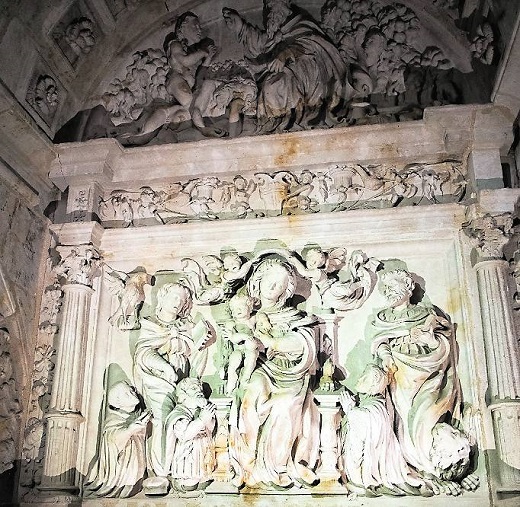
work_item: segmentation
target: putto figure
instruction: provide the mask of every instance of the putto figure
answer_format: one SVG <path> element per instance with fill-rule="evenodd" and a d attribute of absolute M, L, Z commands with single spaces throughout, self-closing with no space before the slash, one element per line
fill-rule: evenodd
<path fill-rule="evenodd" d="M 224 8 L 223 15 L 227 25 L 246 49 L 246 55 L 256 72 L 256 77 L 259 87 L 257 113 L 258 127 L 261 132 L 273 131 L 279 128 L 289 128 L 295 123 L 311 124 L 322 120 L 323 106 L 330 112 L 345 98 L 350 98 L 353 94 L 353 89 L 348 82 L 346 65 L 337 49 L 310 15 L 287 0 L 264 0 L 265 31 L 247 23 L 234 9 Z"/>

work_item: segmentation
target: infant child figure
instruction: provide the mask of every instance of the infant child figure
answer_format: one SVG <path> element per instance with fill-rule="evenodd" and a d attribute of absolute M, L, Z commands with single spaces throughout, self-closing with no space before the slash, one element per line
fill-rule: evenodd
<path fill-rule="evenodd" d="M 228 304 L 232 319 L 226 325 L 224 331 L 225 338 L 231 342 L 234 347 L 229 359 L 228 370 L 228 378 L 226 388 L 226 394 L 231 395 L 238 385 L 239 377 L 242 382 L 247 382 L 250 378 L 255 368 L 259 353 L 260 343 L 254 336 L 255 324 L 255 317 L 251 315 L 253 308 L 254 300 L 246 294 L 237 294 L 230 299 Z"/>

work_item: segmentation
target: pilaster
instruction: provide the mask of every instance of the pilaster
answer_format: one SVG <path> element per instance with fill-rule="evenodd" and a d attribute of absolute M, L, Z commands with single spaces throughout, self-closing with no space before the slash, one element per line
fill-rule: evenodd
<path fill-rule="evenodd" d="M 100 257 L 93 240 L 98 226 L 94 223 L 66 224 L 56 230 L 59 243 L 56 249 L 61 259 L 54 269 L 63 286 L 64 300 L 61 312 L 61 323 L 58 340 L 56 367 L 49 410 L 47 414 L 47 434 L 42 482 L 40 488 L 45 494 L 45 498 L 52 502 L 60 501 L 72 501 L 79 492 L 79 478 L 77 473 L 78 439 L 80 426 L 84 419 L 81 411 L 86 349 L 88 333 L 91 297 L 94 291 L 92 287 L 94 278 L 100 274 Z"/>
<path fill-rule="evenodd" d="M 512 443 L 520 440 L 520 350 L 516 333 L 512 306 L 513 298 L 510 287 L 510 271 L 508 262 L 503 259 L 504 248 L 511 239 L 513 222 L 511 213 L 492 214 L 480 212 L 474 213 L 465 230 L 472 241 L 477 255 L 475 265 L 479 294 L 479 299 L 488 377 L 487 403 L 492 416 L 498 463 L 492 467 L 498 474 L 498 486 L 494 488 L 496 493 L 505 490 L 518 493 L 520 489 L 520 452 Z"/>

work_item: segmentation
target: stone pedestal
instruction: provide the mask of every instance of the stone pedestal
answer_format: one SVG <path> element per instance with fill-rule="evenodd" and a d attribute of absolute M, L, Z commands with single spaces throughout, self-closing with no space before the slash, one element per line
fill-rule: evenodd
<path fill-rule="evenodd" d="M 340 473 L 337 466 L 338 460 L 338 438 L 337 433 L 340 417 L 339 395 L 331 393 L 332 394 L 315 394 L 315 399 L 317 402 L 320 415 L 320 448 L 321 462 L 316 472 L 320 480 L 317 490 L 329 493 L 340 493 L 345 494 L 346 490 L 339 483 Z"/>
<path fill-rule="evenodd" d="M 216 467 L 213 473 L 214 482 L 212 482 L 205 491 L 217 493 L 236 493 L 238 490 L 231 482 L 233 475 L 230 464 L 230 459 L 228 450 L 229 442 L 229 415 L 232 402 L 232 398 L 228 397 L 220 397 L 210 399 L 216 406 L 217 430 L 215 441 L 215 453 Z"/>

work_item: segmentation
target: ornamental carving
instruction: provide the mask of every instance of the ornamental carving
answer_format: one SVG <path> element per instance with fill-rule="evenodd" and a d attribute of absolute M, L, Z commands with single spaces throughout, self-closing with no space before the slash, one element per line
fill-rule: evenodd
<path fill-rule="evenodd" d="M 480 214 L 464 225 L 464 231 L 479 254 L 483 258 L 502 259 L 504 254 L 503 250 L 505 246 L 510 240 L 513 234 L 513 221 L 511 213 L 506 213 L 498 215 L 493 215 L 487 214 Z"/>
<path fill-rule="evenodd" d="M 64 280 L 66 284 L 75 284 L 91 286 L 94 277 L 99 275 L 101 263 L 99 255 L 93 247 L 88 245 L 80 245 L 78 246 L 57 246 L 57 250 L 61 258 L 58 264 L 54 269 L 56 275 Z"/>
<path fill-rule="evenodd" d="M 59 90 L 55 79 L 47 74 L 39 75 L 29 90 L 27 96 L 27 100 L 46 123 L 50 124 L 54 117 L 59 104 Z"/>
<path fill-rule="evenodd" d="M 340 495 L 430 496 L 443 493 L 456 496 L 479 487 L 470 440 L 463 426 L 461 389 L 457 373 L 455 326 L 444 312 L 417 293 L 415 279 L 406 269 L 393 267 L 397 260 L 382 262 L 361 251 L 310 244 L 298 253 L 272 243 L 271 247 L 249 252 L 228 251 L 180 260 L 181 270 L 158 270 L 152 293 L 146 292 L 140 326 L 131 332 L 132 373 L 128 374 L 118 365 L 110 364 L 104 374 L 104 396 L 98 433 L 99 443 L 85 482 L 85 494 L 93 497 L 188 496 L 208 490 L 241 493 L 322 491 Z M 366 367 L 352 391 L 342 386 L 343 358 L 338 357 L 338 340 L 349 339 L 343 326 L 340 339 L 337 332 L 352 311 L 366 305 L 378 282 L 385 306 L 373 308 L 366 327 L 367 354 Z"/>
<path fill-rule="evenodd" d="M 214 26 L 206 33 L 198 16 L 190 11 L 181 13 L 165 31 L 162 47 L 142 48 L 135 52 L 125 69 L 117 74 L 104 92 L 99 108 L 93 109 L 90 123 L 80 135 L 84 139 L 113 136 L 128 145 L 196 140 L 205 137 L 224 137 L 371 123 L 420 119 L 424 107 L 464 102 L 463 84 L 457 80 L 457 72 L 472 73 L 472 58 L 489 65 L 494 61 L 493 29 L 485 19 L 478 27 L 461 18 L 450 3 L 437 2 L 419 9 L 396 2 L 327 0 L 321 4 L 320 16 L 314 16 L 294 2 L 264 0 L 264 25 L 228 7 L 221 9 L 218 29 Z M 112 6 L 116 15 L 129 5 L 118 2 L 119 7 Z M 88 29 L 71 30 L 80 34 Z"/>
<path fill-rule="evenodd" d="M 0 329 L 0 436 L 0 474 L 12 468 L 17 458 L 17 446 L 19 427 L 19 415 L 21 412 L 21 408 L 18 396 L 18 388 L 14 373 L 15 367 L 11 353 L 12 346 L 9 332 L 5 329 Z"/>
<path fill-rule="evenodd" d="M 282 171 L 271 173 L 260 172 L 250 176 L 237 175 L 227 180 L 216 177 L 203 177 L 155 188 L 144 186 L 135 190 L 113 190 L 100 199 L 98 207 L 100 217 L 105 227 L 127 227 L 137 225 L 180 223 L 196 220 L 209 220 L 290 215 L 412 205 L 461 202 L 466 194 L 467 181 L 461 163 L 456 160 L 429 164 L 410 164 L 403 166 L 384 164 L 365 165 L 357 164 L 335 165 L 324 170 L 294 172 Z"/>

